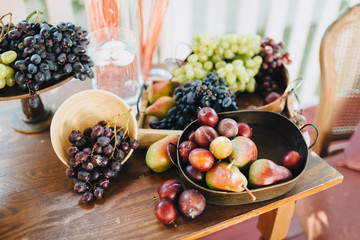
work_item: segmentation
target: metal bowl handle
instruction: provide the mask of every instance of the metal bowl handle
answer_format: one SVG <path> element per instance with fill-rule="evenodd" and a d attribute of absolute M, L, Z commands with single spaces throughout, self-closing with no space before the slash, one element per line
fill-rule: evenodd
<path fill-rule="evenodd" d="M 177 151 L 177 149 L 176 145 L 170 142 L 167 144 L 167 153 L 169 158 L 173 165 L 177 167 L 178 169 L 179 167 L 177 163 L 176 165 L 176 163 L 172 158 L 171 154 L 170 153 L 169 145 L 172 145 Z"/>
<path fill-rule="evenodd" d="M 306 127 L 310 126 L 314 128 L 316 132 L 316 137 L 314 141 L 308 148 L 309 149 L 313 147 L 316 143 L 318 139 L 319 134 L 318 131 L 317 127 L 313 124 L 309 123 L 306 124 L 300 128 L 300 131 L 304 129 Z"/>
<path fill-rule="evenodd" d="M 290 84 L 289 82 L 288 86 L 286 90 L 285 89 L 286 95 L 289 95 L 296 91 L 302 84 L 303 82 L 302 78 L 297 78 L 297 79 L 290 81 Z M 295 86 L 291 88 L 292 83 L 293 84 L 296 83 L 296 85 Z"/>

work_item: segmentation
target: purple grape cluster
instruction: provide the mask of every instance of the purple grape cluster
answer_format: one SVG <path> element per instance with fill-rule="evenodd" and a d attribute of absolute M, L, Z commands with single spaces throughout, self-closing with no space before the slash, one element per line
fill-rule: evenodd
<path fill-rule="evenodd" d="M 10 65 L 15 71 L 15 82 L 19 89 L 23 90 L 27 89 L 36 96 L 35 91 L 39 90 L 41 84 L 48 81 L 58 81 L 67 77 L 72 76 L 83 81 L 88 77 L 93 79 L 94 73 L 91 68 L 94 64 L 90 57 L 86 53 L 89 42 L 86 37 L 89 34 L 79 26 L 76 26 L 70 22 L 65 23 L 61 22 L 54 26 L 44 21 L 42 22 L 33 23 L 23 20 L 14 25 L 11 23 L 10 30 L 6 36 L 0 43 L 0 52 L 7 50 L 14 50 L 17 54 L 17 59 Z"/>
<path fill-rule="evenodd" d="M 121 162 L 131 149 L 137 149 L 139 145 L 138 141 L 135 138 L 131 139 L 124 128 L 118 127 L 110 127 L 105 121 L 101 121 L 92 128 L 87 128 L 82 132 L 75 130 L 72 131 L 69 136 L 69 141 L 73 144 L 68 148 L 67 152 L 70 158 L 70 166 L 66 171 L 67 176 L 75 179 L 74 188 L 75 191 L 82 194 L 81 202 L 85 204 L 94 199 L 103 199 L 104 189 L 108 188 L 110 184 L 110 179 L 115 178 L 121 170 L 122 166 Z"/>
<path fill-rule="evenodd" d="M 259 91 L 265 96 L 272 92 L 277 92 L 279 89 L 279 84 L 277 80 L 276 76 L 280 67 L 284 64 L 289 64 L 292 62 L 289 58 L 289 53 L 282 54 L 281 51 L 284 46 L 284 42 L 275 43 L 274 39 L 268 38 L 269 37 L 262 39 L 261 45 L 261 49 L 260 56 L 264 59 L 259 72 L 255 78 L 257 82 Z"/>

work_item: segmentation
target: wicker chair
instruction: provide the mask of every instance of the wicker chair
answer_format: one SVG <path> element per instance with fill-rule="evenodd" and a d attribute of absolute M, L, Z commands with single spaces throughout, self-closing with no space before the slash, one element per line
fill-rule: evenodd
<path fill-rule="evenodd" d="M 320 99 L 315 119 L 315 123 L 319 129 L 319 139 L 313 150 L 321 156 L 327 155 L 327 151 L 329 144 L 333 141 L 350 138 L 354 132 L 360 119 L 360 3 L 350 9 L 329 26 L 322 39 L 320 50 L 321 82 Z"/>
<path fill-rule="evenodd" d="M 319 140 L 313 149 L 322 156 L 326 155 L 329 143 L 335 140 L 350 138 L 357 127 L 360 117 L 360 4 L 350 9 L 333 23 L 327 30 L 323 37 L 320 51 L 321 79 L 321 88 L 320 103 L 317 108 L 316 123 L 319 129 Z M 326 161 L 344 175 L 343 183 L 317 194 L 305 198 L 298 201 L 296 207 L 296 213 L 308 240 L 321 239 L 331 240 L 340 239 L 360 239 L 360 216 L 359 211 L 360 193 L 357 189 L 360 181 L 360 172 L 339 165 L 339 160 L 344 159 L 344 151 L 324 157 Z"/>

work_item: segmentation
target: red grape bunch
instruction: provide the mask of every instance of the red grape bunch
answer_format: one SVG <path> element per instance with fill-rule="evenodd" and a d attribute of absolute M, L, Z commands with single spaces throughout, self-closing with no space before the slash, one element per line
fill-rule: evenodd
<path fill-rule="evenodd" d="M 17 59 L 9 65 L 15 70 L 15 81 L 17 86 L 20 90 L 24 90 L 28 89 L 32 97 L 29 102 L 32 107 L 36 108 L 38 104 L 36 92 L 44 82 L 54 81 L 56 82 L 67 77 L 72 76 L 84 81 L 87 77 L 93 78 L 94 74 L 91 68 L 95 65 L 86 53 L 89 42 L 87 39 L 88 32 L 80 27 L 70 22 L 59 22 L 56 26 L 43 21 L 30 22 L 26 20 L 22 20 L 16 24 L 7 24 L 5 27 L 10 29 L 7 34 L 0 42 L 0 53 L 5 51 L 12 50 L 17 53 Z"/>
<path fill-rule="evenodd" d="M 150 127 L 156 129 L 161 129 L 182 130 L 190 123 L 196 119 L 200 108 L 207 107 L 212 107 L 217 112 L 235 111 L 239 109 L 235 100 L 235 95 L 233 91 L 228 89 L 225 82 L 225 79 L 218 76 L 218 74 L 208 73 L 206 78 L 202 80 L 196 80 L 193 82 L 187 82 L 183 83 L 183 87 L 176 88 L 174 92 L 177 105 L 171 108 L 167 113 L 168 116 L 158 121 L 153 121 L 150 123 Z"/>
<path fill-rule="evenodd" d="M 284 64 L 289 64 L 292 62 L 289 58 L 289 53 L 282 54 L 281 51 L 284 46 L 284 42 L 275 43 L 274 39 L 266 37 L 261 43 L 261 50 L 260 55 L 263 59 L 263 64 L 262 62 L 261 68 L 256 78 L 257 83 L 262 94 L 265 96 L 272 92 L 277 92 L 279 86 L 275 76 L 279 68 Z"/>
<path fill-rule="evenodd" d="M 110 179 L 115 178 L 122 168 L 122 162 L 131 149 L 137 149 L 139 145 L 138 141 L 129 137 L 127 126 L 123 127 L 118 127 L 113 122 L 109 124 L 105 121 L 101 121 L 91 128 L 86 128 L 82 133 L 77 130 L 73 130 L 69 136 L 69 140 L 72 144 L 67 151 L 70 158 L 70 166 L 66 171 L 67 176 L 75 179 L 74 188 L 75 191 L 82 194 L 81 202 L 85 204 L 94 199 L 103 199 L 104 189 L 108 188 L 110 184 Z"/>

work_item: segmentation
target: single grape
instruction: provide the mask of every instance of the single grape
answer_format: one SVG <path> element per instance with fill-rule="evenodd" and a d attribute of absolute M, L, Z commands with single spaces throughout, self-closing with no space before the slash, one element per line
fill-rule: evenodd
<path fill-rule="evenodd" d="M 118 130 L 117 135 L 121 137 L 123 137 L 124 133 L 124 132 L 123 128 L 122 128 Z"/>
<path fill-rule="evenodd" d="M 83 170 L 82 170 L 78 172 L 77 178 L 82 181 L 87 182 L 90 180 L 90 174 L 87 172 Z"/>
<path fill-rule="evenodd" d="M 88 156 L 87 154 L 82 151 L 79 152 L 75 154 L 75 159 L 78 163 L 82 163 L 86 161 Z"/>
<path fill-rule="evenodd" d="M 97 141 L 96 143 L 101 146 L 103 147 L 109 144 L 110 140 L 111 139 L 105 136 L 100 136 L 97 140 Z"/>
<path fill-rule="evenodd" d="M 97 154 L 102 154 L 102 147 L 98 145 L 97 144 L 94 148 L 94 153 Z"/>
<path fill-rule="evenodd" d="M 4 78 L 0 78 L 0 89 L 4 88 L 6 85 L 6 79 Z"/>
<path fill-rule="evenodd" d="M 114 149 L 112 145 L 110 144 L 109 144 L 104 147 L 102 149 L 104 155 L 109 156 L 113 153 Z"/>
<path fill-rule="evenodd" d="M 112 170 L 108 168 L 104 168 L 106 169 L 103 169 L 103 173 L 104 177 L 108 179 L 113 178 L 117 176 L 117 172 Z"/>
<path fill-rule="evenodd" d="M 104 133 L 104 129 L 101 125 L 97 125 L 93 127 L 91 134 L 91 138 L 94 139 L 99 137 L 103 135 Z"/>
<path fill-rule="evenodd" d="M 105 167 L 108 166 L 109 162 L 109 158 L 105 156 L 103 156 L 103 158 L 101 160 L 101 166 Z"/>
<path fill-rule="evenodd" d="M 81 202 L 84 204 L 86 204 L 90 202 L 92 199 L 93 201 L 94 196 L 93 195 L 90 191 L 86 191 L 82 196 L 81 198 Z"/>
<path fill-rule="evenodd" d="M 40 55 L 36 54 L 33 54 L 30 59 L 31 63 L 32 63 L 36 65 L 40 64 L 41 60 L 41 59 Z"/>
<path fill-rule="evenodd" d="M 74 178 L 76 176 L 76 172 L 74 168 L 70 167 L 71 168 L 67 168 L 66 171 L 66 175 L 70 178 Z"/>
<path fill-rule="evenodd" d="M 85 139 L 83 138 L 81 138 L 81 139 L 75 142 L 75 146 L 77 146 L 79 148 L 84 148 L 85 147 L 87 143 Z"/>
<path fill-rule="evenodd" d="M 61 53 L 57 56 L 56 61 L 59 65 L 64 65 L 67 60 L 66 55 L 65 53 Z"/>
<path fill-rule="evenodd" d="M 27 67 L 27 71 L 32 74 L 35 74 L 38 70 L 37 66 L 34 64 L 30 63 Z"/>
<path fill-rule="evenodd" d="M 71 158 L 69 161 L 70 168 L 71 167 L 76 168 L 79 164 L 80 163 L 76 162 L 74 158 Z"/>
<path fill-rule="evenodd" d="M 83 162 L 81 166 L 85 171 L 90 172 L 91 172 L 92 169 L 93 171 L 94 165 L 93 166 L 92 162 L 84 162 L 84 164 Z"/>
<path fill-rule="evenodd" d="M 23 20 L 19 22 L 16 26 L 18 30 L 18 31 L 22 31 L 26 32 L 30 30 L 31 28 L 30 22 L 29 24 L 26 20 Z"/>
<path fill-rule="evenodd" d="M 86 48 L 83 46 L 78 46 L 73 49 L 73 50 L 76 55 L 82 55 L 86 53 Z"/>
<path fill-rule="evenodd" d="M 87 187 L 85 183 L 81 181 L 77 181 L 74 185 L 74 190 L 78 193 L 82 193 L 86 191 Z"/>
<path fill-rule="evenodd" d="M 119 172 L 120 171 L 122 166 L 120 162 L 116 161 L 112 163 L 111 166 L 111 170 L 116 171 L 114 172 Z"/>
<path fill-rule="evenodd" d="M 92 128 L 88 127 L 89 128 L 85 128 L 83 132 L 83 135 L 87 137 L 90 137 L 92 130 Z"/>
<path fill-rule="evenodd" d="M 103 157 L 101 155 L 97 154 L 93 156 L 92 155 L 91 161 L 94 167 L 97 167 L 102 165 L 102 163 Z"/>
<path fill-rule="evenodd" d="M 76 130 L 72 130 L 72 131 L 69 136 L 69 141 L 72 143 L 74 143 L 82 138 L 82 135 L 80 131 Z"/>
<path fill-rule="evenodd" d="M 120 149 L 118 149 L 115 154 L 115 159 L 120 161 L 124 159 L 125 158 L 125 154 L 124 151 L 123 151 Z"/>
<path fill-rule="evenodd" d="M 0 78 L 5 78 L 6 76 L 6 66 L 5 65 L 0 63 Z"/>
<path fill-rule="evenodd" d="M 88 147 L 86 149 L 85 147 L 82 151 L 88 155 L 91 155 L 92 153 L 92 149 Z"/>
<path fill-rule="evenodd" d="M 27 69 L 26 64 L 25 66 L 25 61 L 23 60 L 17 60 L 16 62 L 15 60 L 14 67 L 18 70 L 23 71 Z"/>
<path fill-rule="evenodd" d="M 40 102 L 40 100 L 36 94 L 32 94 L 29 99 L 29 105 L 33 108 L 37 108 L 39 106 Z"/>
<path fill-rule="evenodd" d="M 99 200 L 103 198 L 104 190 L 104 189 L 100 187 L 96 187 L 94 191 L 94 194 L 95 198 Z"/>
<path fill-rule="evenodd" d="M 24 46 L 28 47 L 32 47 L 36 42 L 36 39 L 32 36 L 27 36 L 29 37 L 25 37 L 23 41 Z"/>
<path fill-rule="evenodd" d="M 7 51 L 1 54 L 1 59 L 2 63 L 6 64 L 10 64 L 11 63 L 16 59 L 17 55 L 17 53 L 15 51 L 11 50 L 9 51 Z"/>
<path fill-rule="evenodd" d="M 108 138 L 111 138 L 113 135 L 113 129 L 111 128 L 105 128 L 104 131 L 104 136 Z"/>
<path fill-rule="evenodd" d="M 100 179 L 98 183 L 99 183 L 99 186 L 105 189 L 109 187 L 110 186 L 110 182 L 109 179 L 107 179 L 103 177 L 103 178 Z"/>
<path fill-rule="evenodd" d="M 47 38 L 51 35 L 50 34 L 49 28 L 43 27 L 40 31 L 40 35 L 45 38 Z"/>
<path fill-rule="evenodd" d="M 15 85 L 15 80 L 14 76 L 10 77 L 7 77 L 5 78 L 7 86 L 12 87 Z"/>
<path fill-rule="evenodd" d="M 45 81 L 45 74 L 41 72 L 37 72 L 34 76 L 34 78 L 37 83 L 41 83 Z"/>
<path fill-rule="evenodd" d="M 122 142 L 121 145 L 121 150 L 125 151 L 123 152 L 128 152 L 130 149 L 130 144 L 127 142 Z"/>
<path fill-rule="evenodd" d="M 93 180 L 97 180 L 101 175 L 101 173 L 99 169 L 93 169 L 93 171 L 91 173 L 91 179 Z"/>
<path fill-rule="evenodd" d="M 137 149 L 139 147 L 139 143 L 138 140 L 134 139 L 131 139 L 130 142 L 130 148 L 133 149 Z"/>

